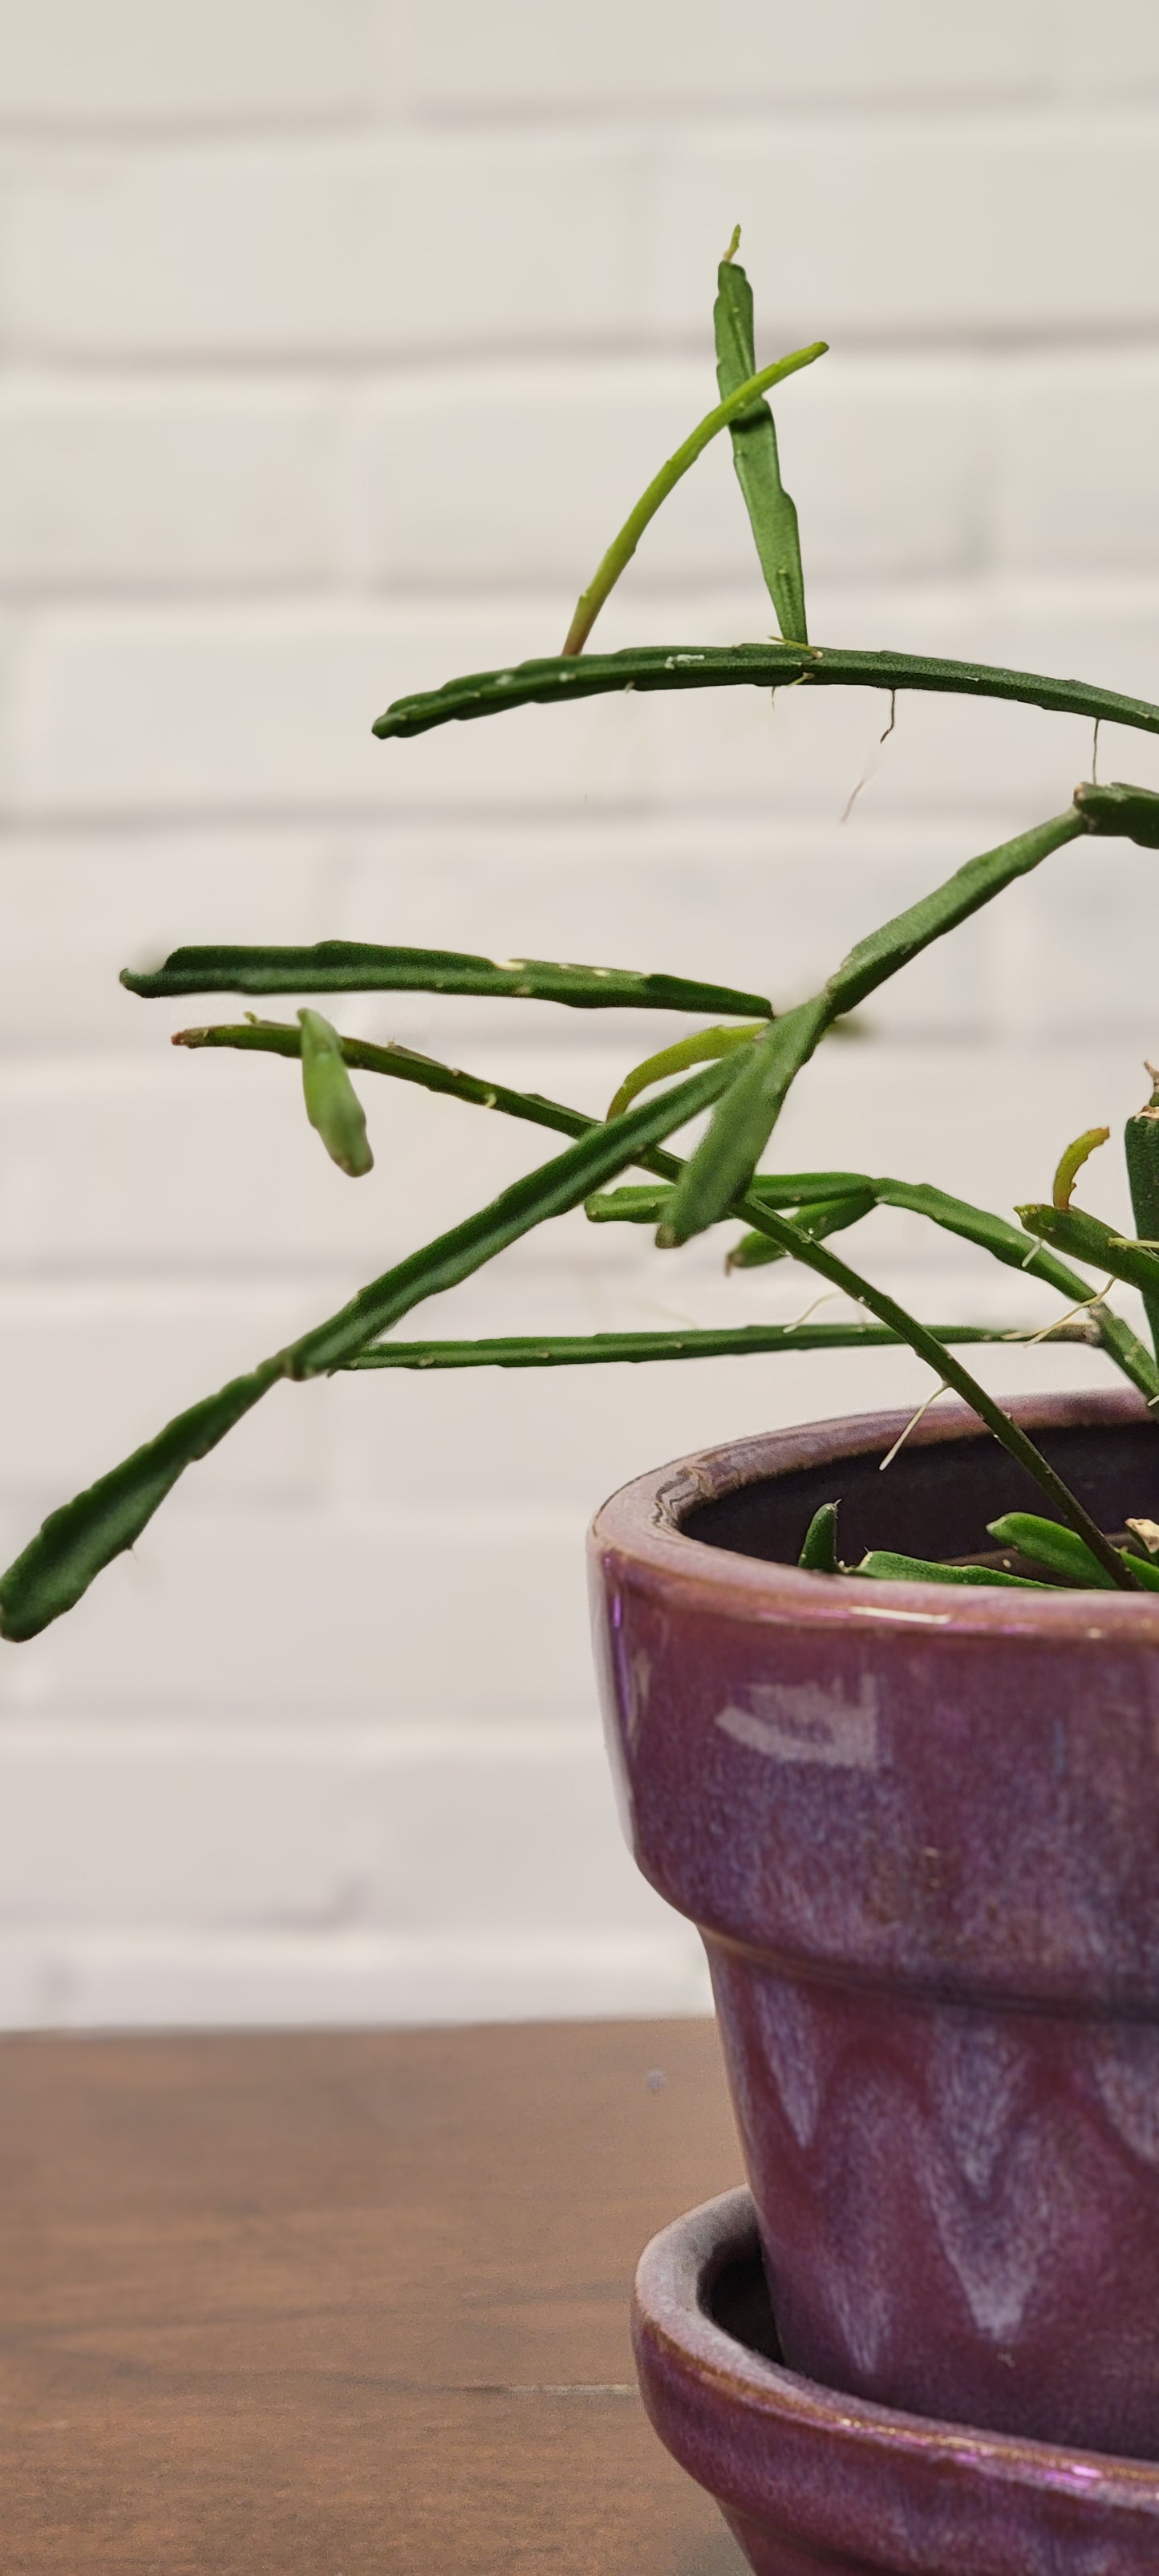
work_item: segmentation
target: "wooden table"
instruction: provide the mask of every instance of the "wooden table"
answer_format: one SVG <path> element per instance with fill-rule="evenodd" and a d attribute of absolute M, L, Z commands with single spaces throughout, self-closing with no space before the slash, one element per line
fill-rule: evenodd
<path fill-rule="evenodd" d="M 4 2377 L 3 2576 L 501 2576 L 733 2576 L 742 2563 L 713 2508 L 670 2462 L 649 2430 L 633 2386 L 625 2310 L 635 2257 L 665 2220 L 739 2179 L 739 2159 L 711 2024 L 667 2021 L 391 2034 L 8 2040 L 0 2053 L 0 2211 Z"/>

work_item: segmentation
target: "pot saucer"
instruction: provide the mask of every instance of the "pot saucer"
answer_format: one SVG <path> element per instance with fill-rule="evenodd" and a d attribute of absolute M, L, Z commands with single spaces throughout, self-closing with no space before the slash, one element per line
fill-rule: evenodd
<path fill-rule="evenodd" d="M 741 2188 L 694 2210 L 659 2234 L 643 2253 L 636 2278 L 632 2331 L 644 2403 L 657 2433 L 682 2466 L 714 2495 L 757 2576 L 987 2576 L 1136 2576 L 1154 2576 L 1159 2563 L 1159 2466 L 916 2417 L 827 2390 L 788 2371 L 778 2359 L 751 2195 Z"/>

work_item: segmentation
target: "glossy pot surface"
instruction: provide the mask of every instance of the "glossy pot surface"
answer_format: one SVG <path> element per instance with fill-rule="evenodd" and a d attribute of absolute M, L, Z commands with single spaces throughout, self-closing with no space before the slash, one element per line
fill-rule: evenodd
<path fill-rule="evenodd" d="M 715 2496 L 757 2576 L 1153 2576 L 1159 2561 L 1159 2468 L 916 2417 L 831 2393 L 788 2371 L 781 2362 L 761 2278 L 755 2213 L 748 2192 L 734 2191 L 681 2219 L 652 2241 L 639 2265 L 633 2311 L 633 2340 L 644 2403 L 660 2437 L 685 2469 Z"/>
<path fill-rule="evenodd" d="M 870 1543 L 945 1556 L 985 1545 L 985 1522 L 1036 1493 L 973 1417 L 945 1409 L 922 1423 L 884 1478 L 877 1472 L 905 1417 L 869 1417 L 773 1434 L 682 1462 L 628 1486 L 598 1514 L 591 1538 L 598 1664 L 627 1832 L 645 1876 L 703 1931 L 784 2352 L 792 2368 L 825 2385 L 915 2412 L 1143 2458 L 1159 2457 L 1159 1596 L 898 1585 L 801 1573 L 793 1561 L 816 1504 L 842 1497 L 846 1556 Z M 1159 1438 L 1139 1399 L 1116 1392 L 1012 1407 L 1108 1529 L 1139 1513 L 1159 1519 Z"/>

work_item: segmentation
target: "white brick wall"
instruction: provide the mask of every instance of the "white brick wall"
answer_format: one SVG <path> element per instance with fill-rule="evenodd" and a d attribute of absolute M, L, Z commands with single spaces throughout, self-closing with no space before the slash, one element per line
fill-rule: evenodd
<path fill-rule="evenodd" d="M 352 120 L 364 113 L 372 74 L 377 16 L 372 0 L 202 0 L 188 12 L 156 0 L 102 0 L 94 10 L 79 0 L 38 0 L 34 11 L 7 0 L 0 9 L 0 115 L 15 138 L 56 129 L 81 135 L 149 135 L 150 129 L 291 127 Z"/>
<path fill-rule="evenodd" d="M 5 815 L 0 1000 L 0 1546 L 206 1389 L 341 1301 L 358 1282 L 552 1150 L 549 1140 L 417 1093 L 367 1086 L 377 1174 L 352 1190 L 309 1136 L 292 1067 L 170 1052 L 167 1034 L 207 1008 L 139 1004 L 115 980 L 182 940 L 369 936 L 709 973 L 794 998 L 861 932 L 983 845 L 1060 804 L 1090 764 L 1090 729 L 1066 718 L 908 698 L 883 748 L 884 701 L 870 694 L 615 700 L 378 746 L 369 722 L 398 691 L 559 644 L 577 591 L 641 484 L 711 399 L 714 265 L 736 219 L 756 286 L 761 355 L 822 334 L 834 353 L 780 398 L 781 452 L 801 510 L 814 635 L 1024 662 L 1159 695 L 1159 277 L 1152 254 L 1159 22 L 1141 0 L 980 0 L 964 15 L 909 0 L 737 0 L 726 23 L 683 0 L 468 6 L 466 0 L 0 1 L 0 801 Z M 365 1378 L 278 1392 L 200 1469 L 73 1617 L 0 1661 L 0 2023 L 312 2020 L 701 2008 L 696 1940 L 638 1884 L 618 1841 L 588 1673 L 581 1536 L 599 1496 L 655 1459 L 765 1423 L 921 1395 L 923 1373 L 891 1353 L 619 1372 Z M 1159 1053 L 1145 856 L 1067 851 L 872 1007 L 873 1043 L 825 1048 L 785 1121 L 792 1154 L 936 1176 L 1000 1205 L 1042 1188 L 1066 1135 L 1136 1105 L 1141 1055 Z M 594 1328 L 793 1315 L 811 1290 L 784 1270 L 726 1282 L 705 1245 L 659 1264 L 642 1238 L 569 1220 L 429 1311 L 430 1329 Z M 725 449 L 717 448 L 646 536 L 598 639 L 729 640 L 771 626 Z M 382 995 L 351 1006 L 345 1022 L 599 1109 L 654 1021 Z M 865 1259 L 935 1317 L 1045 1315 L 1033 1290 L 884 1215 L 865 1234 Z M 1098 1375 L 1079 1353 L 990 1354 L 996 1388 Z M 1105 731 L 1100 770 L 1159 784 L 1159 745 Z"/>
<path fill-rule="evenodd" d="M 341 518 L 343 425 L 340 406 L 308 387 L 299 392 L 257 384 L 220 387 L 200 382 L 68 385 L 13 371 L 0 397 L 0 577 L 8 591 L 28 597 L 160 593 L 291 591 L 325 586 L 333 577 Z"/>

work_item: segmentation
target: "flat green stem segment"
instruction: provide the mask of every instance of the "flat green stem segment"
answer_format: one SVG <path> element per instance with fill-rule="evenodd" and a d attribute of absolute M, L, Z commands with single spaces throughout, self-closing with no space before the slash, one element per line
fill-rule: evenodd
<path fill-rule="evenodd" d="M 1094 834 L 1129 838 L 1142 847 L 1159 848 L 1159 794 L 1121 782 L 1104 785 L 1086 782 L 1076 787 L 1075 802 L 1083 815 L 1086 828 Z"/>
<path fill-rule="evenodd" d="M 1135 1590 L 1134 1577 L 1091 1518 L 1026 1435 L 945 1345 L 886 1293 L 851 1269 L 827 1245 L 796 1234 L 791 1222 L 749 1195 L 735 1210 L 751 1224 L 789 1246 L 796 1258 L 865 1308 L 923 1358 L 946 1387 L 955 1390 L 1047 1496 L 1058 1515 L 1085 1542 L 1118 1589 Z"/>
<path fill-rule="evenodd" d="M 1063 813 L 1034 826 L 1001 845 L 968 861 L 941 885 L 854 946 L 825 986 L 830 1018 L 850 1010 L 936 940 L 954 930 L 1016 880 L 1030 872 L 1057 849 L 1080 835 L 1084 825 L 1073 805 Z"/>
<path fill-rule="evenodd" d="M 1051 1587 L 995 1569 L 972 1567 L 955 1567 L 934 1561 L 923 1560 L 893 1551 L 873 1550 L 868 1553 L 854 1570 L 859 1577 L 892 1581 L 919 1581 L 980 1587 L 999 1587 L 1044 1590 Z"/>
<path fill-rule="evenodd" d="M 597 1121 L 539 1094 L 519 1092 L 458 1070 L 393 1042 L 380 1045 L 343 1036 L 339 1039 L 344 1062 L 352 1069 L 381 1074 L 459 1100 L 574 1137 L 586 1134 Z M 213 1024 L 174 1032 L 171 1044 L 193 1050 L 222 1048 L 299 1059 L 301 1050 L 300 1028 L 286 1023 L 249 1019 L 241 1023 Z M 673 1157 L 665 1157 L 673 1174 L 680 1168 Z"/>
<path fill-rule="evenodd" d="M 820 341 L 792 353 L 748 378 L 706 415 L 653 478 L 605 554 L 588 588 L 580 596 L 564 647 L 564 657 L 579 657 L 600 609 L 634 553 L 643 532 L 667 496 L 715 436 L 743 414 L 768 389 L 806 367 L 825 354 L 828 344 Z"/>
<path fill-rule="evenodd" d="M 430 1370 L 486 1367 L 517 1368 L 652 1362 L 837 1348 L 879 1348 L 899 1345 L 900 1335 L 882 1326 L 854 1322 L 847 1324 L 764 1325 L 672 1331 L 607 1332 L 588 1336 L 539 1335 L 465 1341 L 382 1342 L 357 1352 L 344 1366 L 351 1370 L 401 1369 Z M 957 1344 L 1002 1343 L 1022 1337 L 970 1324 L 929 1327 L 936 1341 Z"/>
<path fill-rule="evenodd" d="M 947 934 L 1084 828 L 1073 805 L 1068 811 L 967 862 L 951 878 L 855 946 L 816 997 L 774 1021 L 748 1049 L 707 1130 L 685 1168 L 657 1240 L 665 1247 L 680 1244 L 719 1219 L 746 1185 L 776 1123 L 792 1082 L 834 1020 L 852 1009 L 937 939 Z"/>
<path fill-rule="evenodd" d="M 775 425 L 768 404 L 760 398 L 730 424 L 733 464 L 746 506 L 763 573 L 783 637 L 803 643 L 808 642 L 797 511 L 782 482 Z M 754 312 L 752 290 L 746 272 L 730 253 L 720 264 L 714 318 L 718 389 L 725 400 L 755 374 Z"/>
<path fill-rule="evenodd" d="M 558 704 L 576 697 L 633 689 L 639 691 L 746 685 L 771 690 L 794 684 L 921 691 L 1006 700 L 1119 724 L 1153 734 L 1159 731 L 1159 705 L 1072 679 L 1058 679 L 985 664 L 889 652 L 814 647 L 774 640 L 728 647 L 641 646 L 606 655 L 530 660 L 516 666 L 456 678 L 439 689 L 399 698 L 373 725 L 378 738 L 409 738 L 448 721 L 472 720 L 531 703 Z"/>
<path fill-rule="evenodd" d="M 1148 1105 L 1127 1120 L 1124 1135 L 1125 1154 L 1136 1235 L 1148 1244 L 1159 1240 L 1159 1085 L 1154 1085 Z M 1156 1355 L 1159 1360 L 1159 1290 L 1144 1293 L 1145 1311 Z"/>
<path fill-rule="evenodd" d="M 0 1634 L 14 1642 L 24 1642 L 76 1604 L 96 1575 L 118 1554 L 131 1547 L 185 1469 L 213 1449 L 282 1374 L 280 1362 L 273 1358 L 177 1416 L 161 1433 L 91 1487 L 48 1516 L 40 1530 L 0 1581 Z"/>
<path fill-rule="evenodd" d="M 620 1008 L 666 1009 L 768 1019 L 773 1013 L 768 998 L 709 983 L 666 975 L 527 959 L 496 961 L 464 953 L 327 940 L 312 947 L 207 946 L 178 948 L 154 973 L 123 971 L 120 980 L 129 991 L 146 998 L 176 997 L 222 991 L 261 995 L 313 992 L 426 991 L 469 996 L 542 999 L 582 1009 Z"/>
<path fill-rule="evenodd" d="M 1072 1259 L 1079 1259 L 1140 1290 L 1145 1297 L 1159 1297 L 1159 1255 L 1123 1238 L 1101 1220 L 1076 1209 L 1061 1209 L 1037 1203 L 1020 1207 L 1017 1212 L 1029 1234 L 1036 1236 Z"/>
<path fill-rule="evenodd" d="M 865 1176 L 855 1173 L 756 1174 L 750 1188 L 764 1205 L 775 1207 L 799 1207 L 822 1199 L 841 1200 L 868 1186 Z M 653 1225 L 661 1222 L 670 1200 L 670 1191 L 648 1185 L 629 1185 L 607 1193 L 596 1194 L 586 1203 L 585 1214 L 594 1223 L 619 1222 Z"/>
<path fill-rule="evenodd" d="M 988 1525 L 989 1531 L 1002 1547 L 1009 1547 L 1080 1588 L 1108 1589 L 1112 1587 L 1103 1566 L 1095 1563 L 1089 1550 L 1071 1530 L 1034 1514 L 1012 1511 Z M 1129 1561 L 1138 1584 L 1144 1590 L 1159 1590 L 1159 1569 L 1141 1557 L 1132 1556 Z"/>
<path fill-rule="evenodd" d="M 711 1103 L 725 1074 L 715 1063 L 669 1092 L 657 1095 L 612 1125 L 596 1124 L 547 1164 L 518 1181 L 472 1217 L 395 1266 L 363 1290 L 344 1308 L 253 1371 L 178 1416 L 152 1441 L 51 1517 L 0 1581 L 0 1633 L 12 1640 L 29 1639 L 77 1601 L 99 1570 L 137 1538 L 185 1468 L 206 1455 L 242 1415 L 281 1377 L 299 1379 L 339 1367 L 423 1299 L 457 1284 L 543 1221 L 566 1212 Z"/>

